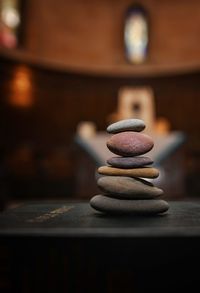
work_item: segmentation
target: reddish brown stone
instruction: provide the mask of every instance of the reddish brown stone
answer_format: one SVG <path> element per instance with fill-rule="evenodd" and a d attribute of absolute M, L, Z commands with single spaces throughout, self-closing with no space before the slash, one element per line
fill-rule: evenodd
<path fill-rule="evenodd" d="M 152 138 L 145 134 L 137 133 L 138 132 L 127 131 L 129 132 L 124 132 L 118 133 L 114 135 L 108 140 L 107 145 L 110 151 L 118 155 L 123 156 L 134 156 L 141 155 L 146 153 L 152 149 L 154 144 Z"/>

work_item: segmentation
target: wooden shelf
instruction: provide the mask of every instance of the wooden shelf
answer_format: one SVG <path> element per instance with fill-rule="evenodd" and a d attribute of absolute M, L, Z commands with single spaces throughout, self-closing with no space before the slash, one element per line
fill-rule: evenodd
<path fill-rule="evenodd" d="M 137 65 L 122 62 L 116 65 L 104 65 L 98 66 L 94 64 L 71 64 L 70 59 L 69 62 L 58 60 L 52 60 L 45 58 L 38 57 L 24 50 L 20 49 L 14 49 L 10 50 L 4 49 L 0 49 L 0 58 L 12 60 L 18 62 L 41 67 L 45 69 L 60 71 L 71 73 L 90 75 L 114 77 L 151 77 L 162 76 L 179 75 L 191 73 L 195 73 L 200 71 L 200 61 L 193 61 L 182 63 L 165 63 L 159 64 L 149 61 L 143 64 Z"/>

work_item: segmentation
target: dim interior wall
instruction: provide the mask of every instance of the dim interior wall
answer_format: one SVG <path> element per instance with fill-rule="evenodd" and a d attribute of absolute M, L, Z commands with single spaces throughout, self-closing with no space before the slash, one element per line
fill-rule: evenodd
<path fill-rule="evenodd" d="M 48 137 L 55 141 L 65 142 L 68 133 L 74 133 L 79 122 L 91 120 L 95 122 L 99 130 L 105 129 L 108 120 L 108 116 L 117 109 L 117 101 L 119 89 L 125 86 L 150 86 L 153 90 L 155 96 L 156 106 L 156 117 L 162 116 L 168 119 L 171 125 L 171 130 L 182 130 L 193 137 L 200 131 L 200 124 L 198 114 L 200 107 L 200 94 L 199 73 L 150 78 L 117 78 L 79 74 L 75 74 L 44 69 L 37 67 L 19 64 L 17 62 L 1 60 L 1 89 L 1 118 L 6 123 L 1 123 L 1 127 L 5 128 L 13 123 L 11 131 L 22 132 L 26 137 L 26 134 L 39 139 L 48 141 Z M 32 76 L 31 83 L 31 90 L 32 106 L 24 107 L 19 107 L 9 104 L 11 95 L 15 95 L 11 84 L 14 82 L 15 72 L 20 66 L 29 68 Z M 5 131 L 2 135 L 8 135 Z"/>
<path fill-rule="evenodd" d="M 188 182 L 192 182 L 198 191 L 199 157 L 199 142 L 200 122 L 199 118 L 200 102 L 200 92 L 199 73 L 149 78 L 119 78 L 67 73 L 28 65 L 1 59 L 0 64 L 0 70 L 2 78 L 0 82 L 0 123 L 1 145 L 1 160 L 11 167 L 18 176 L 23 176 L 22 185 L 25 177 L 31 178 L 34 174 L 37 182 L 40 175 L 47 179 L 47 189 L 43 189 L 42 193 L 50 194 L 50 189 L 53 197 L 57 193 L 61 195 L 66 194 L 67 184 L 73 185 L 73 181 L 77 173 L 76 169 L 78 165 L 76 154 L 74 150 L 74 137 L 78 123 L 82 121 L 91 121 L 95 123 L 98 130 L 105 130 L 109 115 L 117 109 L 117 98 L 119 89 L 124 86 L 151 86 L 155 94 L 156 108 L 156 117 L 164 117 L 170 122 L 171 130 L 183 130 L 187 136 L 186 149 L 186 172 L 189 176 Z M 16 97 L 12 86 L 14 81 L 15 71 L 22 67 L 29 68 L 32 77 L 31 90 L 32 106 L 23 107 L 10 104 L 10 96 Z M 36 149 L 33 155 L 26 147 Z M 55 191 L 50 183 L 55 182 Z M 73 187 L 69 190 L 73 195 Z M 36 185 L 28 183 L 30 187 Z M 18 159 L 20 154 L 23 160 Z M 58 189 L 63 187 L 63 192 Z M 19 146 L 23 146 L 22 151 Z M 93 174 L 91 180 L 94 180 Z"/>
<path fill-rule="evenodd" d="M 117 73 L 115 71 L 126 72 L 131 72 L 132 68 L 126 61 L 123 43 L 123 29 L 125 12 L 134 1 L 128 0 L 91 0 L 81 1 L 83 0 L 70 1 L 60 0 L 58 4 L 55 0 L 31 0 L 26 3 L 24 11 L 23 49 L 28 52 L 39 58 L 51 61 L 55 60 L 72 68 L 98 72 L 100 71 Z M 172 1 L 166 0 L 161 1 L 157 0 L 141 0 L 140 2 L 146 9 L 149 14 L 150 24 L 150 31 L 149 54 L 147 64 L 162 66 L 176 67 L 176 64 L 198 64 L 200 57 L 200 44 L 198 40 L 200 21 L 200 2 L 197 0 L 176 0 Z"/>

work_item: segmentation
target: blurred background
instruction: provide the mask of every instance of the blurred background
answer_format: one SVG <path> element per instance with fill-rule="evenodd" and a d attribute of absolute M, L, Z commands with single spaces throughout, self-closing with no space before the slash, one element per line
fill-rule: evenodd
<path fill-rule="evenodd" d="M 156 139 L 155 151 L 152 155 L 161 172 L 159 184 L 164 188 L 166 198 L 198 197 L 200 189 L 199 177 L 200 143 L 200 39 L 200 2 L 196 0 L 142 0 L 137 2 L 126 0 L 76 0 L 72 1 L 38 0 L 0 0 L 0 189 L 1 209 L 12 200 L 70 198 L 89 199 L 97 192 L 95 174 L 97 166 L 104 164 L 107 154 L 104 148 L 107 137 L 105 131 L 108 124 L 124 118 L 141 118 L 146 121 L 148 134 Z"/>

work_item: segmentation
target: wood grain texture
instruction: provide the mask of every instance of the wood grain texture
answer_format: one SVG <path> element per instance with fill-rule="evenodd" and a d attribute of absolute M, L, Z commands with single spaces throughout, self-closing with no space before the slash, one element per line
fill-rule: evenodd
<path fill-rule="evenodd" d="M 198 202 L 171 202 L 169 216 L 149 217 L 147 221 L 146 217 L 103 217 L 94 213 L 87 203 L 77 203 L 75 208 L 65 215 L 43 223 L 31 223 L 27 224 L 26 220 L 36 216 L 42 215 L 70 203 L 57 201 L 51 204 L 40 201 L 36 203 L 24 203 L 24 208 L 17 209 L 0 216 L 0 253 L 1 279 L 0 288 L 2 292 L 46 292 L 50 293 L 59 292 L 86 292 L 93 293 L 95 288 L 95 293 L 110 292 L 122 293 L 126 287 L 126 292 L 160 292 L 160 288 L 164 288 L 161 292 L 170 292 L 171 288 L 177 291 L 200 291 L 199 278 L 199 272 L 196 268 L 200 261 L 199 247 L 200 243 L 200 220 L 199 216 L 200 208 Z"/>
<path fill-rule="evenodd" d="M 24 36 L 24 47 L 27 52 L 38 58 L 44 59 L 50 62 L 54 60 L 67 67 L 76 70 L 114 74 L 118 72 L 125 74 L 131 73 L 134 67 L 140 72 L 149 70 L 146 65 L 154 66 L 155 70 L 162 71 L 162 67 L 169 71 L 175 67 L 181 68 L 183 64 L 195 66 L 200 57 L 200 44 L 197 37 L 200 33 L 200 2 L 196 0 L 177 0 L 173 1 L 143 0 L 141 2 L 147 10 L 149 14 L 150 24 L 150 42 L 148 59 L 145 65 L 135 66 L 130 65 L 125 58 L 123 40 L 123 29 L 125 12 L 132 3 L 130 0 L 102 0 L 70 1 L 60 0 L 59 5 L 53 0 L 30 0 L 26 5 Z"/>

